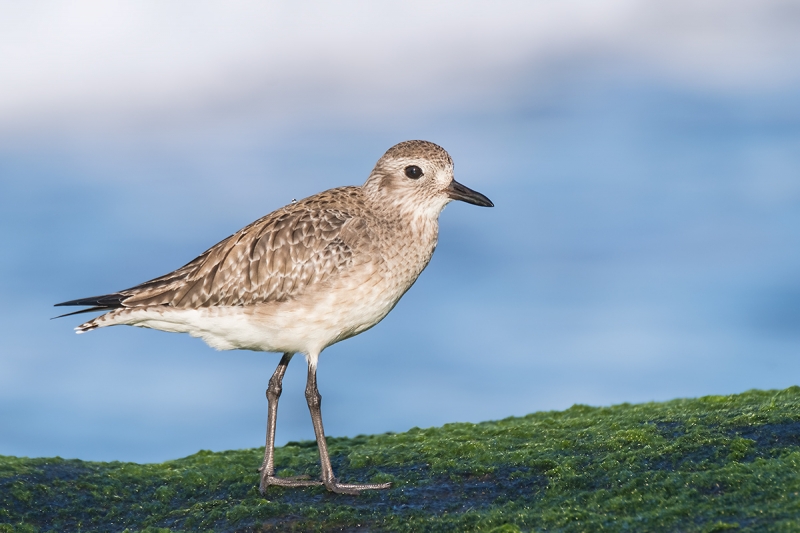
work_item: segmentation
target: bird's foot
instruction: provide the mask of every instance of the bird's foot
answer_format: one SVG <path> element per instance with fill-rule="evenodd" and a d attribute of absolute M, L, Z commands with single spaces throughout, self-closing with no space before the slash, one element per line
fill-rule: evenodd
<path fill-rule="evenodd" d="M 268 486 L 272 485 L 286 487 L 300 487 L 319 486 L 323 485 L 322 481 L 312 480 L 306 475 L 286 477 L 280 477 L 269 475 L 261 477 L 261 481 L 259 489 L 261 494 L 264 494 Z"/>
<path fill-rule="evenodd" d="M 341 483 L 335 479 L 325 482 L 324 484 L 327 489 L 335 493 L 343 494 L 358 495 L 365 490 L 383 490 L 391 488 L 391 483 L 365 484 L 351 484 Z"/>
<path fill-rule="evenodd" d="M 315 480 L 311 480 L 308 475 L 303 475 L 287 477 L 279 477 L 272 475 L 262 475 L 259 489 L 262 496 L 266 491 L 267 487 L 271 485 L 285 487 L 302 487 L 319 486 L 324 485 L 329 491 L 340 494 L 358 495 L 365 490 L 383 490 L 391 488 L 391 483 L 363 484 L 356 484 L 340 483 L 335 478 L 326 482 Z"/>

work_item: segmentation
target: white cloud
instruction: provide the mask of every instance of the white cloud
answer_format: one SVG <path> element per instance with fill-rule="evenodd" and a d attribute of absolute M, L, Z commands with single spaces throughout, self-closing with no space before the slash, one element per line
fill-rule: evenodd
<path fill-rule="evenodd" d="M 769 88 L 797 80 L 796 58 L 800 49 L 800 10 L 797 3 L 782 0 L 693 2 L 689 1 L 574 0 L 559 2 L 301 2 L 270 3 L 248 2 L 65 2 L 4 4 L 0 18 L 0 125 L 4 132 L 86 126 L 168 124 L 206 117 L 245 116 L 277 124 L 315 116 L 348 116 L 355 120 L 420 113 L 435 109 L 479 108 L 513 96 L 518 83 L 566 63 L 599 62 L 602 68 L 635 68 L 685 84 L 716 88 Z"/>

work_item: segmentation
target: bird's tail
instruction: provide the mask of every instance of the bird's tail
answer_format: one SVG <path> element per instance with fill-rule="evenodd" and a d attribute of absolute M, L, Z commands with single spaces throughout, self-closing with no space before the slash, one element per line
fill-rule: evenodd
<path fill-rule="evenodd" d="M 88 312 L 107 311 L 123 308 L 122 302 L 126 297 L 125 295 L 118 293 L 104 295 L 78 299 L 56 304 L 54 306 L 91 306 L 88 308 L 60 315 L 53 318 L 59 318 Z M 76 333 L 80 334 L 103 326 L 109 313 L 107 313 L 82 324 L 75 328 Z"/>

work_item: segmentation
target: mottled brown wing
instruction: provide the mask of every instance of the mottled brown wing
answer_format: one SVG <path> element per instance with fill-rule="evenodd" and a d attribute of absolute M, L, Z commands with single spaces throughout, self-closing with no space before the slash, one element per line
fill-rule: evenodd
<path fill-rule="evenodd" d="M 298 295 L 309 286 L 323 282 L 345 269 L 352 263 L 352 249 L 342 236 L 342 229 L 353 220 L 352 216 L 339 210 L 294 204 L 260 219 L 213 247 L 185 266 L 169 274 L 121 292 L 125 299 L 121 302 L 124 307 L 167 305 L 179 307 L 240 306 L 288 299 Z"/>

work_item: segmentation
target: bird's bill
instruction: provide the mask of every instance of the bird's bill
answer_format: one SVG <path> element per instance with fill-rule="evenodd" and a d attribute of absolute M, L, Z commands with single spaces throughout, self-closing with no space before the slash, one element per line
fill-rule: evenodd
<path fill-rule="evenodd" d="M 453 180 L 445 190 L 450 198 L 466 202 L 475 205 L 486 207 L 493 207 L 494 205 L 487 197 L 480 193 L 469 188 L 454 180 Z"/>

